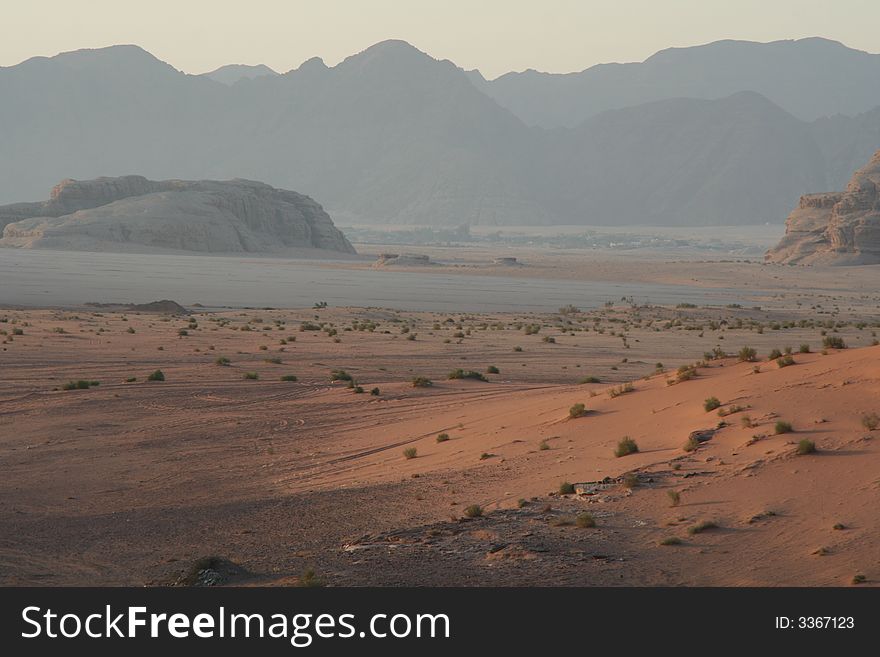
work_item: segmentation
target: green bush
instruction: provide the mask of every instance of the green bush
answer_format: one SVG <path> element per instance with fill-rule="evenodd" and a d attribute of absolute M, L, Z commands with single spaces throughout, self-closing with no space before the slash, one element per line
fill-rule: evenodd
<path fill-rule="evenodd" d="M 416 458 L 417 454 L 417 449 L 414 447 L 410 447 L 403 450 L 404 457 L 408 460 Z"/>
<path fill-rule="evenodd" d="M 615 457 L 621 457 L 638 452 L 639 450 L 635 441 L 631 437 L 627 436 L 620 440 L 614 451 Z"/>
<path fill-rule="evenodd" d="M 871 413 L 863 416 L 862 419 L 862 424 L 864 428 L 870 431 L 876 430 L 880 424 L 880 417 L 875 413 Z"/>
<path fill-rule="evenodd" d="M 487 373 L 490 374 L 499 374 L 500 372 L 499 368 L 493 365 L 489 365 L 487 369 Z"/>
<path fill-rule="evenodd" d="M 823 347 L 827 349 L 845 349 L 846 347 L 845 343 L 842 337 L 836 336 L 825 336 L 823 339 Z"/>
<path fill-rule="evenodd" d="M 464 509 L 464 515 L 469 518 L 475 518 L 479 517 L 483 515 L 483 509 L 480 505 L 474 504 L 470 505 Z"/>
<path fill-rule="evenodd" d="M 786 421 L 779 420 L 775 424 L 775 435 L 784 434 L 792 432 L 793 430 L 792 424 Z"/>
<path fill-rule="evenodd" d="M 99 382 L 95 381 L 83 380 L 76 381 L 70 381 L 62 385 L 62 389 L 64 390 L 87 389 L 93 386 L 99 385 Z"/>
<path fill-rule="evenodd" d="M 574 485 L 567 481 L 561 483 L 559 487 L 559 493 L 562 495 L 567 495 L 574 494 L 575 490 Z"/>
<path fill-rule="evenodd" d="M 165 381 L 165 376 L 162 371 L 158 369 L 147 376 L 147 381 Z"/>
<path fill-rule="evenodd" d="M 744 362 L 752 362 L 756 360 L 757 356 L 757 351 L 753 348 L 748 346 L 744 346 L 739 350 L 738 357 L 739 361 Z"/>
<path fill-rule="evenodd" d="M 439 443 L 445 442 L 450 440 L 449 434 L 445 433 L 440 433 L 436 438 L 436 442 Z"/>
<path fill-rule="evenodd" d="M 424 388 L 430 387 L 434 384 L 429 378 L 419 376 L 421 377 L 415 377 L 412 381 L 413 387 Z"/>
<path fill-rule="evenodd" d="M 799 455 L 806 455 L 811 454 L 816 452 L 816 447 L 814 442 L 807 439 L 803 439 L 799 441 L 795 452 Z"/>
<path fill-rule="evenodd" d="M 289 382 L 294 382 L 298 380 L 297 376 L 293 375 L 284 375 L 280 377 L 281 382 L 282 381 Z"/>
<path fill-rule="evenodd" d="M 472 379 L 486 382 L 488 380 L 482 373 L 471 370 L 465 370 L 458 368 L 449 373 L 448 379 L 452 380 L 459 379 Z"/>
<path fill-rule="evenodd" d="M 706 412 L 709 412 L 718 408 L 722 405 L 718 398 L 713 396 L 708 398 L 704 402 L 703 407 Z"/>
<path fill-rule="evenodd" d="M 708 520 L 697 523 L 688 529 L 688 533 L 692 535 L 698 534 L 709 530 L 719 528 L 716 522 Z"/>
<path fill-rule="evenodd" d="M 596 522 L 594 518 L 590 513 L 586 512 L 582 512 L 576 516 L 575 521 L 576 526 L 580 528 L 592 528 L 596 526 Z"/>
<path fill-rule="evenodd" d="M 259 378 L 259 374 L 255 372 L 246 372 L 244 375 L 244 379 L 249 380 L 258 380 Z"/>
<path fill-rule="evenodd" d="M 332 371 L 330 377 L 330 381 L 352 381 L 353 377 L 348 373 L 344 370 L 338 369 Z"/>
<path fill-rule="evenodd" d="M 577 403 L 570 407 L 569 412 L 569 417 L 573 419 L 581 417 L 587 414 L 587 409 L 583 403 Z"/>

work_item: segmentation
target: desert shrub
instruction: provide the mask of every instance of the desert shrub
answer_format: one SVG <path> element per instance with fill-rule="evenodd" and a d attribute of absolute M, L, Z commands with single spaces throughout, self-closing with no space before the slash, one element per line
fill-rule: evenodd
<path fill-rule="evenodd" d="M 689 381 L 690 380 L 697 376 L 697 370 L 696 366 L 692 365 L 686 365 L 678 368 L 676 375 L 676 381 L 679 382 Z"/>
<path fill-rule="evenodd" d="M 679 506 L 681 500 L 680 493 L 674 490 L 668 490 L 667 495 L 669 498 L 671 506 L 675 507 Z"/>
<path fill-rule="evenodd" d="M 493 365 L 491 365 L 487 367 L 487 373 L 490 374 L 499 374 L 500 372 L 499 368 Z"/>
<path fill-rule="evenodd" d="M 753 428 L 755 425 L 750 415 L 744 415 L 740 420 L 741 426 L 745 428 Z"/>
<path fill-rule="evenodd" d="M 845 343 L 842 337 L 838 336 L 825 336 L 823 339 L 823 347 L 827 349 L 845 349 L 846 347 Z"/>
<path fill-rule="evenodd" d="M 875 413 L 871 413 L 863 416 L 861 421 L 864 428 L 870 431 L 876 430 L 880 424 L 880 417 Z"/>
<path fill-rule="evenodd" d="M 776 359 L 776 363 L 779 368 L 783 368 L 795 364 L 794 359 L 791 354 L 786 354 Z"/>
<path fill-rule="evenodd" d="M 187 336 L 188 336 L 188 330 L 183 328 L 182 328 L 177 331 L 178 335 L 182 337 Z"/>
<path fill-rule="evenodd" d="M 720 417 L 725 417 L 735 413 L 742 412 L 745 408 L 741 406 L 734 404 L 725 409 L 724 407 L 717 412 Z"/>
<path fill-rule="evenodd" d="M 575 491 L 574 485 L 567 481 L 563 482 L 559 485 L 559 493 L 562 495 L 566 495 L 573 494 Z"/>
<path fill-rule="evenodd" d="M 581 384 L 597 384 L 601 382 L 599 378 L 594 376 L 588 376 L 583 378 L 578 382 Z"/>
<path fill-rule="evenodd" d="M 576 516 L 575 521 L 576 526 L 580 528 L 592 528 L 596 526 L 596 522 L 594 518 L 590 513 L 586 512 L 582 512 Z"/>
<path fill-rule="evenodd" d="M 353 381 L 353 377 L 348 373 L 344 370 L 338 369 L 332 371 L 330 377 L 330 381 Z"/>
<path fill-rule="evenodd" d="M 786 421 L 779 420 L 775 424 L 774 430 L 776 435 L 789 433 L 793 431 L 792 424 Z"/>
<path fill-rule="evenodd" d="M 557 516 L 549 520 L 549 525 L 555 527 L 570 526 L 575 524 L 576 519 L 571 516 L 565 515 L 563 516 Z"/>
<path fill-rule="evenodd" d="M 225 357 L 218 357 L 215 361 L 215 365 L 220 366 L 229 366 L 231 363 L 230 359 Z"/>
<path fill-rule="evenodd" d="M 298 380 L 297 376 L 293 375 L 284 375 L 280 377 L 281 382 L 282 381 L 289 382 L 294 382 Z"/>
<path fill-rule="evenodd" d="M 628 473 L 623 477 L 622 484 L 626 489 L 632 489 L 638 486 L 639 482 L 639 479 L 637 475 L 633 473 Z"/>
<path fill-rule="evenodd" d="M 259 374 L 255 372 L 248 372 L 244 373 L 243 378 L 247 380 L 258 380 L 259 378 Z"/>
<path fill-rule="evenodd" d="M 638 452 L 639 450 L 635 441 L 631 437 L 627 436 L 618 442 L 618 444 L 614 451 L 615 457 L 621 457 Z"/>
<path fill-rule="evenodd" d="M 539 442 L 538 449 L 541 451 L 545 451 L 550 449 L 550 446 L 547 439 L 544 439 Z"/>
<path fill-rule="evenodd" d="M 581 417 L 587 414 L 587 409 L 583 403 L 577 403 L 570 407 L 569 412 L 569 417 L 572 419 Z"/>
<path fill-rule="evenodd" d="M 615 398 L 624 394 L 626 394 L 634 391 L 634 386 L 630 381 L 620 386 L 609 389 L 609 395 L 611 398 Z"/>
<path fill-rule="evenodd" d="M 125 382 L 128 383 L 136 382 L 138 378 L 134 377 L 129 377 L 125 379 Z"/>
<path fill-rule="evenodd" d="M 158 369 L 147 376 L 147 381 L 165 381 L 165 376 L 162 371 Z"/>
<path fill-rule="evenodd" d="M 282 359 L 277 357 L 272 357 L 264 359 L 264 362 L 270 364 L 282 364 Z"/>
<path fill-rule="evenodd" d="M 357 385 L 353 387 L 353 392 L 356 394 L 363 394 L 365 391 L 363 387 L 358 385 Z"/>
<path fill-rule="evenodd" d="M 421 377 L 415 377 L 412 381 L 413 387 L 422 388 L 430 387 L 434 384 L 429 378 L 419 376 Z"/>
<path fill-rule="evenodd" d="M 692 436 L 687 439 L 682 448 L 686 452 L 691 452 L 695 451 L 699 448 L 700 442 L 694 437 Z"/>
<path fill-rule="evenodd" d="M 298 579 L 296 585 L 297 587 L 310 588 L 318 588 L 324 586 L 324 582 L 318 577 L 313 569 L 307 569 Z"/>
<path fill-rule="evenodd" d="M 483 509 L 480 505 L 474 504 L 467 506 L 464 510 L 464 515 L 469 518 L 475 518 L 479 517 L 483 515 Z"/>
<path fill-rule="evenodd" d="M 23 329 L 19 328 L 15 328 L 13 329 L 12 330 L 12 335 L 16 336 L 20 336 L 24 335 L 24 333 Z"/>
<path fill-rule="evenodd" d="M 681 544 L 682 542 L 680 538 L 674 536 L 668 537 L 660 541 L 660 546 L 676 546 Z"/>
<path fill-rule="evenodd" d="M 744 362 L 752 362 L 756 360 L 757 356 L 757 351 L 753 348 L 748 346 L 744 346 L 739 350 L 738 357 L 739 361 Z"/>
<path fill-rule="evenodd" d="M 692 526 L 688 529 L 688 533 L 692 535 L 698 534 L 712 529 L 718 528 L 718 524 L 716 522 L 709 520 L 705 520 L 707 521 L 702 521 Z"/>
<path fill-rule="evenodd" d="M 132 334 L 136 333 L 136 331 L 133 327 L 129 327 L 126 329 L 127 333 Z"/>
<path fill-rule="evenodd" d="M 799 345 L 799 353 L 810 353 L 811 349 L 810 350 L 810 345 L 806 343 Z"/>
<path fill-rule="evenodd" d="M 488 380 L 482 373 L 471 370 L 465 370 L 458 368 L 449 373 L 448 379 L 452 380 L 457 379 L 472 379 L 486 382 Z"/>
<path fill-rule="evenodd" d="M 853 576 L 852 580 L 851 580 L 853 585 L 855 585 L 863 583 L 867 581 L 866 575 L 862 574 L 857 574 Z"/>
<path fill-rule="evenodd" d="M 704 402 L 703 407 L 706 412 L 709 412 L 718 408 L 722 405 L 718 398 L 713 396 L 708 398 Z"/>
<path fill-rule="evenodd" d="M 514 352 L 522 352 L 523 350 L 521 346 L 515 346 L 513 349 Z"/>
<path fill-rule="evenodd" d="M 445 442 L 450 440 L 449 434 L 445 433 L 440 433 L 436 438 L 436 442 L 439 443 Z"/>
<path fill-rule="evenodd" d="M 542 340 L 545 343 L 555 344 L 556 342 L 555 338 L 551 336 L 544 336 Z"/>
<path fill-rule="evenodd" d="M 86 380 L 79 380 L 75 381 L 70 381 L 62 385 L 62 389 L 65 390 L 88 389 L 93 385 L 97 385 L 99 382 L 93 382 Z"/>
<path fill-rule="evenodd" d="M 408 460 L 416 458 L 417 454 L 417 449 L 414 447 L 410 447 L 403 450 L 404 457 Z"/>
<path fill-rule="evenodd" d="M 778 349 L 772 349 L 768 356 L 768 360 L 775 360 L 781 357 L 782 356 L 782 352 Z"/>
<path fill-rule="evenodd" d="M 370 390 L 370 394 L 373 396 L 378 396 L 382 393 L 378 387 L 375 387 Z"/>
<path fill-rule="evenodd" d="M 811 454 L 816 452 L 816 447 L 814 442 L 810 440 L 806 439 L 799 440 L 796 450 L 797 455 L 804 455 Z"/>

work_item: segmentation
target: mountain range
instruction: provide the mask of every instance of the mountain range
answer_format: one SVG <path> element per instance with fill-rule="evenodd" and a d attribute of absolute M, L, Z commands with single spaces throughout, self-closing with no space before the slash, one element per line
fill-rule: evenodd
<path fill-rule="evenodd" d="M 33 58 L 0 72 L 0 203 L 38 200 L 56 180 L 134 174 L 160 179 L 252 179 L 313 196 L 340 223 L 358 222 L 461 225 L 571 224 L 726 225 L 780 222 L 801 195 L 817 190 L 840 188 L 880 145 L 880 58 L 821 38 L 769 43 L 727 42 L 663 51 L 639 64 L 601 65 L 576 74 L 515 73 L 488 82 L 480 74 L 434 58 L 401 41 L 384 41 L 329 68 L 317 57 L 282 75 L 262 66 L 228 66 L 204 75 L 187 75 L 136 46 L 118 46 Z"/>

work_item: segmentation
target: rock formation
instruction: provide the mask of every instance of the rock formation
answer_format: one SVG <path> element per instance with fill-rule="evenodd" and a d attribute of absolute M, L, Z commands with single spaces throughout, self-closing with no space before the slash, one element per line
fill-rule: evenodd
<path fill-rule="evenodd" d="M 799 205 L 789 216 L 786 222 L 786 232 L 781 242 L 766 254 L 767 262 L 809 264 L 880 264 L 880 150 L 869 163 L 853 175 L 845 192 L 814 194 L 801 197 Z"/>
<path fill-rule="evenodd" d="M 55 186 L 48 201 L 36 203 L 22 203 L 0 207 L 0 226 L 3 230 L 0 246 L 106 251 L 133 251 L 174 250 L 222 253 L 249 252 L 282 252 L 287 249 L 322 249 L 351 254 L 356 252 L 321 206 L 309 197 L 256 182 L 238 179 L 230 181 L 151 181 L 138 175 L 85 181 L 66 180 Z"/>

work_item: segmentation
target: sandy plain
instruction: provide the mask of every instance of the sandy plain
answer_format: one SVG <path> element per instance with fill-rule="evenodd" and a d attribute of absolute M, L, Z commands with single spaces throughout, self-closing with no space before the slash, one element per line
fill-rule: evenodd
<path fill-rule="evenodd" d="M 538 258 L 532 252 L 528 276 L 666 281 L 696 286 L 754 286 L 753 305 L 645 305 L 623 301 L 561 312 L 425 312 L 353 307 L 211 310 L 192 306 L 185 317 L 88 307 L 46 308 L 9 307 L 0 312 L 0 581 L 4 584 L 190 584 L 203 571 L 217 571 L 217 583 L 297 585 L 309 569 L 326 585 L 868 585 L 880 582 L 877 505 L 880 500 L 880 452 L 868 419 L 880 410 L 880 346 L 876 346 L 878 295 L 869 283 L 876 267 L 820 270 L 658 255 L 641 258 L 635 267 L 616 255 L 577 264 L 556 253 Z M 639 452 L 618 458 L 612 452 L 625 435 L 637 442 Z M 794 365 L 781 367 L 768 354 L 791 346 Z M 480 372 L 488 381 L 447 378 L 458 368 Z M 684 446 L 695 430 L 712 436 L 690 452 Z M 756 349 L 756 362 L 739 362 L 736 356 L 744 345 Z M 690 379 L 679 381 L 678 368 L 702 361 Z M 822 349 L 828 337 L 843 339 L 847 349 Z M 813 441 L 816 453 L 797 455 L 800 440 Z M 792 433 L 775 434 L 778 421 L 792 423 Z M 720 409 L 703 410 L 708 397 L 717 397 Z M 583 417 L 569 417 L 575 404 L 585 404 Z M 416 377 L 428 378 L 433 386 L 413 387 Z M 483 270 L 478 256 L 462 268 Z M 340 369 L 355 379 L 330 381 Z M 145 380 L 160 369 L 165 381 Z M 63 389 L 81 379 L 86 388 Z"/>

